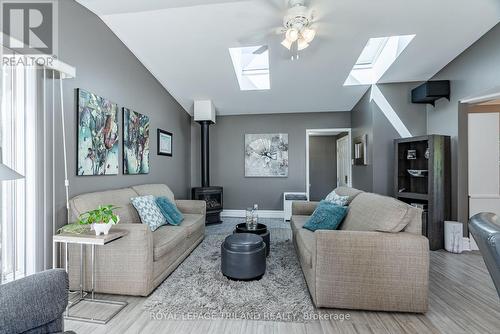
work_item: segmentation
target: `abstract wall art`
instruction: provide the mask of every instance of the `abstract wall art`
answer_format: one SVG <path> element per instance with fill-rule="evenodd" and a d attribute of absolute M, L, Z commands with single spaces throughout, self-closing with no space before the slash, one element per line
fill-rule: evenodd
<path fill-rule="evenodd" d="M 77 175 L 118 175 L 118 139 L 117 105 L 106 99 L 82 89 L 77 89 L 78 101 L 78 132 Z"/>
<path fill-rule="evenodd" d="M 149 160 L 149 132 L 150 122 L 149 117 L 140 113 L 134 111 L 127 108 L 123 108 L 123 174 L 148 174 L 150 169 Z"/>
<path fill-rule="evenodd" d="M 245 177 L 288 177 L 288 134 L 245 134 Z"/>

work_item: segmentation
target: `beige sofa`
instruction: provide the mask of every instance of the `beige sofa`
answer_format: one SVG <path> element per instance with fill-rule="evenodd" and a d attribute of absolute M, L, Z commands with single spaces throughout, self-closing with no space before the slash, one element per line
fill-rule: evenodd
<path fill-rule="evenodd" d="M 317 307 L 424 313 L 428 307 L 429 240 L 421 234 L 421 210 L 392 198 L 364 192 L 351 188 L 340 187 L 336 191 L 339 195 L 349 195 L 349 211 L 339 230 L 320 230 L 312 232 L 302 227 L 318 204 L 313 202 L 293 202 L 291 224 L 294 243 L 307 284 L 314 303 Z"/>
<path fill-rule="evenodd" d="M 127 188 L 85 194 L 79 195 L 70 200 L 71 221 L 74 222 L 81 213 L 95 208 L 100 205 L 111 204 L 121 207 L 115 211 L 120 217 L 120 223 L 112 228 L 117 228 L 128 231 L 127 235 L 104 246 L 96 246 L 96 254 L 95 291 L 103 293 L 147 296 L 189 255 L 204 238 L 206 205 L 204 201 L 175 200 L 178 209 L 183 213 L 184 219 L 180 226 L 165 225 L 152 232 L 147 225 L 141 223 L 138 213 L 130 202 L 130 198 L 143 195 L 165 196 L 174 201 L 174 194 L 165 184 L 150 184 L 134 186 Z M 72 246 L 70 250 L 69 272 L 71 289 L 79 289 L 79 280 L 80 250 L 79 246 Z M 85 265 L 86 269 L 85 286 L 89 290 L 91 281 L 90 258 L 90 245 L 85 251 Z"/>

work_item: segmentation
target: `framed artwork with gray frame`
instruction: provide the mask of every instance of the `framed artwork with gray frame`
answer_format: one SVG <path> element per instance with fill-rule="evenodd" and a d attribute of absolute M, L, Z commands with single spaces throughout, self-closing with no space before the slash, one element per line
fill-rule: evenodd
<path fill-rule="evenodd" d="M 273 134 L 245 134 L 245 177 L 288 177 L 288 134 L 275 133 Z"/>
<path fill-rule="evenodd" d="M 173 137 L 172 133 L 169 132 L 161 129 L 157 129 L 157 154 L 159 155 L 168 156 L 172 157 L 173 145 Z"/>

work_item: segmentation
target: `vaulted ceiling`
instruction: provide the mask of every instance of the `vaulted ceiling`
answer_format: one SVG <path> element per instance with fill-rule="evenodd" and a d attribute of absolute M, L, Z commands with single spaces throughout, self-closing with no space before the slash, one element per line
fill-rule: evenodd
<path fill-rule="evenodd" d="M 317 0 L 305 1 L 316 13 L 318 35 L 307 49 L 300 53 L 300 60 L 291 61 L 289 51 L 280 45 L 282 37 L 272 33 L 273 27 L 280 26 L 287 7 L 287 0 L 77 0 L 97 14 L 188 112 L 192 111 L 193 101 L 197 99 L 212 99 L 219 115 L 300 112 L 336 111 L 352 110 L 369 86 L 342 86 L 369 38 L 386 36 L 416 34 L 415 38 L 380 80 L 381 83 L 427 80 L 477 40 L 500 21 L 500 0 L 423 0 L 413 1 L 391 0 Z M 269 45 L 271 89 L 263 91 L 240 91 L 227 48 L 251 45 Z"/>

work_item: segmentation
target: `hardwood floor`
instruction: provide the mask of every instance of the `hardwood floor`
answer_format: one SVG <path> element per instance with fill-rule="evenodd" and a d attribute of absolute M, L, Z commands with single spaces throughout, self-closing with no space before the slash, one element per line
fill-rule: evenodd
<path fill-rule="evenodd" d="M 66 329 L 81 333 L 184 333 L 216 334 L 229 333 L 233 334 L 244 333 L 284 333 L 288 334 L 311 333 L 317 334 L 328 333 L 446 333 L 454 334 L 465 333 L 500 333 L 500 302 L 492 281 L 478 252 L 466 252 L 460 255 L 448 253 L 444 251 L 431 252 L 429 310 L 425 315 L 398 313 L 338 310 L 338 313 L 349 314 L 351 319 L 342 321 L 328 320 L 305 323 L 289 323 L 265 321 L 239 320 L 162 320 L 152 319 L 150 314 L 143 309 L 142 305 L 146 298 L 139 297 L 113 296 L 105 297 L 115 300 L 125 300 L 130 304 L 106 325 L 101 325 L 72 321 L 65 321 Z M 93 313 L 97 310 L 91 305 L 76 305 L 72 310 L 80 315 Z M 101 316 L 107 310 L 98 307 Z"/>

